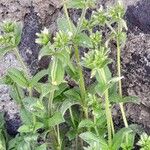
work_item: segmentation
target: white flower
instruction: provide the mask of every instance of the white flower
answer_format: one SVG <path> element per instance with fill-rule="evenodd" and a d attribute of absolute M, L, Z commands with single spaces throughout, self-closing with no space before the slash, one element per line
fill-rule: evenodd
<path fill-rule="evenodd" d="M 69 31 L 68 33 L 69 37 L 72 37 L 73 35 L 73 33 Z"/>
<path fill-rule="evenodd" d="M 43 34 L 48 35 L 49 34 L 49 30 L 45 27 L 43 31 L 42 32 Z"/>

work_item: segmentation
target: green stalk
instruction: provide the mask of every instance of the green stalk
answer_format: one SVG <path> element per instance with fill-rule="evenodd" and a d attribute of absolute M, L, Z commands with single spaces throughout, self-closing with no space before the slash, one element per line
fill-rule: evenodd
<path fill-rule="evenodd" d="M 85 100 L 86 93 L 84 80 L 83 76 L 82 67 L 80 64 L 80 56 L 78 47 L 75 45 L 74 44 L 75 54 L 75 55 L 77 63 L 78 70 L 79 76 L 79 86 L 81 93 L 82 103 L 85 117 L 88 118 L 88 111 L 86 107 Z M 86 9 L 87 8 L 83 9 L 81 16 L 80 21 L 77 27 L 77 29 L 75 33 L 73 38 L 75 38 L 75 37 L 78 33 L 79 32 L 83 22 L 84 16 L 85 18 Z M 70 19 L 68 13 L 65 1 L 63 0 L 64 6 L 64 10 L 67 20 L 69 24 L 70 30 L 70 31 L 74 32 L 73 31 Z"/>
<path fill-rule="evenodd" d="M 58 145 L 58 149 L 56 150 L 61 150 L 61 141 L 60 134 L 59 125 L 57 125 L 57 137 Z"/>
<path fill-rule="evenodd" d="M 72 108 L 70 106 L 69 110 L 71 118 L 71 120 L 73 124 L 74 128 L 76 128 L 76 127 L 73 114 L 72 112 Z"/>
<path fill-rule="evenodd" d="M 119 41 L 120 41 L 118 37 L 118 35 L 116 39 L 117 39 L 117 63 L 118 77 L 121 77 L 121 51 Z M 126 117 L 123 105 L 123 103 L 119 103 L 121 112 L 122 114 L 123 120 L 125 127 L 128 127 L 128 123 Z M 120 79 L 118 83 L 119 85 L 119 93 L 122 98 L 122 82 Z M 109 23 L 106 23 L 106 24 L 115 35 L 117 35 L 116 31 L 115 31 Z M 118 33 L 119 31 L 119 26 L 118 28 Z"/>
<path fill-rule="evenodd" d="M 112 141 L 112 124 L 111 119 L 112 121 L 111 117 L 112 119 L 111 111 L 109 107 L 110 105 L 109 98 L 109 94 L 108 89 L 106 89 L 104 94 L 105 98 L 105 109 L 106 113 L 105 111 L 106 115 L 107 123 L 108 137 L 108 142 L 111 147 Z M 102 68 L 99 73 L 101 74 L 102 78 L 106 84 L 107 82 L 107 81 L 104 69 Z"/>
<path fill-rule="evenodd" d="M 19 92 L 18 86 L 17 86 L 15 82 L 14 87 L 15 91 L 17 94 L 19 98 L 19 102 L 21 106 L 21 108 L 24 108 L 23 102 L 22 101 L 21 96 Z"/>
<path fill-rule="evenodd" d="M 110 115 L 111 117 L 111 122 L 112 134 L 114 137 L 115 132 L 113 120 L 112 115 Z"/>
<path fill-rule="evenodd" d="M 119 41 L 118 35 L 117 37 L 117 63 L 118 77 L 121 77 L 121 51 Z M 123 120 L 125 127 L 128 127 L 128 123 L 126 117 L 123 105 L 123 103 L 119 103 L 122 115 L 123 119 Z M 120 79 L 118 83 L 119 85 L 119 93 L 122 98 L 122 82 Z"/>
<path fill-rule="evenodd" d="M 85 117 L 88 118 L 88 109 L 87 109 L 85 100 L 86 94 L 85 85 L 83 76 L 82 67 L 80 64 L 80 59 L 79 50 L 77 46 L 75 46 L 75 58 L 76 56 L 77 65 L 79 76 L 79 86 L 81 93 L 82 103 Z"/>
<path fill-rule="evenodd" d="M 23 69 L 25 72 L 28 78 L 29 76 L 27 66 L 25 64 L 22 58 L 17 49 L 14 49 L 14 52 L 18 60 L 21 64 L 21 65 L 23 68 Z"/>
<path fill-rule="evenodd" d="M 74 128 L 76 128 L 76 127 L 73 114 L 72 112 L 72 108 L 70 106 L 69 110 L 71 118 L 71 120 L 73 124 Z M 78 150 L 78 136 L 76 136 L 75 141 L 75 149 Z"/>
<path fill-rule="evenodd" d="M 96 119 L 95 115 L 93 115 L 93 119 L 95 126 L 94 128 L 97 135 L 98 136 L 99 136 L 98 127 L 97 129 L 96 123 Z"/>
<path fill-rule="evenodd" d="M 51 91 L 49 95 L 48 106 L 48 116 L 50 117 L 52 114 L 52 108 L 54 95 L 54 91 L 52 91 L 52 93 Z"/>
<path fill-rule="evenodd" d="M 26 75 L 29 79 L 30 77 L 28 71 L 28 69 L 25 63 L 22 58 L 22 57 L 19 53 L 17 49 L 14 49 L 14 52 L 17 58 L 17 59 L 20 63 L 23 68 L 23 72 L 24 70 Z M 31 98 L 32 94 L 32 88 L 28 88 L 29 95 Z"/>
<path fill-rule="evenodd" d="M 73 32 L 73 31 L 70 19 L 68 13 L 66 4 L 65 0 L 63 0 L 64 11 L 68 22 L 69 24 L 70 31 Z"/>

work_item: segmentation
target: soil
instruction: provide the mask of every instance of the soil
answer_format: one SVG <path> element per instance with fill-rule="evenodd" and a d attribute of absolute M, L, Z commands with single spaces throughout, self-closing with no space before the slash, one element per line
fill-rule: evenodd
<path fill-rule="evenodd" d="M 126 107 L 127 112 L 127 116 L 131 122 L 140 124 L 148 132 L 150 132 L 150 43 L 150 8 L 150 0 L 129 0 L 123 2 L 125 6 L 126 10 L 126 18 L 128 25 L 129 30 L 127 42 L 125 47 L 122 51 L 122 72 L 124 76 L 123 85 L 125 95 L 135 95 L 139 97 L 140 101 L 140 105 L 134 104 L 127 104 Z M 45 58 L 42 62 L 38 62 L 38 53 L 40 49 L 38 45 L 34 43 L 36 36 L 35 34 L 41 30 L 44 26 L 48 27 L 53 35 L 57 30 L 56 19 L 62 15 L 61 1 L 57 0 L 54 1 L 52 0 L 1 0 L 0 2 L 0 20 L 2 21 L 6 19 L 9 19 L 17 21 L 22 22 L 23 26 L 23 30 L 22 39 L 19 48 L 21 54 L 28 65 L 32 74 L 35 74 L 38 70 L 40 68 L 46 67 L 49 60 Z M 10 134 L 15 134 L 17 128 L 20 124 L 18 112 L 18 107 L 10 97 L 9 94 L 9 88 L 5 85 L 0 85 L 0 111 L 6 112 L 6 118 L 8 126 L 8 130 Z M 11 66 L 15 67 L 19 67 L 19 64 L 16 59 L 14 55 L 8 53 L 4 58 L 0 60 L 0 77 L 4 75 Z M 101 4 L 108 8 L 116 0 L 99 0 L 97 5 Z M 71 11 L 72 17 L 75 23 L 81 12 Z M 112 71 L 115 72 L 114 66 Z M 113 56 L 113 57 L 115 61 L 115 56 Z"/>

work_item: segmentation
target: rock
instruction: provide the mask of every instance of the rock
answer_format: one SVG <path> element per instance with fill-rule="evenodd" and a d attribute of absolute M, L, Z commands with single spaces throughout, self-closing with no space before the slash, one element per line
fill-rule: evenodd
<path fill-rule="evenodd" d="M 30 13 L 26 14 L 24 19 L 24 23 L 22 31 L 22 35 L 21 42 L 19 46 L 19 50 L 24 60 L 27 64 L 28 65 L 31 72 L 31 74 L 35 74 L 37 72 L 38 68 L 38 55 L 40 48 L 40 46 L 39 45 L 35 43 L 35 39 L 37 38 L 36 33 L 40 33 L 40 32 L 42 28 L 41 20 L 40 19 L 37 15 L 38 14 L 34 12 L 34 8 L 32 6 L 30 9 Z"/>
<path fill-rule="evenodd" d="M 148 34 L 146 33 L 150 33 L 150 8 L 149 10 L 150 6 L 150 1 L 148 0 L 141 0 L 137 2 L 136 5 L 132 5 L 128 6 L 126 14 L 127 19 L 129 24 L 129 28 L 132 30 L 136 27 L 138 27 L 142 32 Z"/>
<path fill-rule="evenodd" d="M 5 117 L 6 125 L 7 133 L 12 136 L 14 136 L 19 132 L 17 131 L 18 129 L 21 125 L 21 120 L 19 116 L 19 114 L 16 114 L 12 117 L 14 118 L 10 118 L 8 114 L 6 113 Z"/>
<path fill-rule="evenodd" d="M 141 0 L 131 5 L 130 4 L 127 8 L 126 14 L 126 18 L 129 30 L 128 33 L 128 37 L 125 48 L 122 51 L 122 72 L 125 78 L 123 84 L 124 93 L 127 95 L 136 95 L 140 99 L 141 103 L 140 105 L 132 104 L 128 104 L 127 107 L 127 114 L 132 122 L 140 124 L 147 129 L 150 133 L 150 43 L 150 10 L 150 1 L 148 0 Z"/>

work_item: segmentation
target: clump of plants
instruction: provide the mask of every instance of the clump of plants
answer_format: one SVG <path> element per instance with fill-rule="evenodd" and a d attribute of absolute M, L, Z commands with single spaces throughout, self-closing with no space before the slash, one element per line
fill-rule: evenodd
<path fill-rule="evenodd" d="M 135 136 L 136 132 L 132 129 L 137 126 L 128 124 L 123 105 L 128 102 L 135 102 L 136 98 L 132 96 L 125 97 L 122 93 L 122 85 L 121 81 L 123 77 L 121 74 L 121 50 L 125 43 L 127 26 L 123 18 L 125 13 L 122 5 L 119 3 L 105 11 L 102 7 L 93 11 L 90 19 L 86 19 L 85 17 L 87 9 L 91 8 L 95 8 L 95 0 L 69 0 L 67 1 L 63 1 L 64 13 L 64 16 L 57 19 L 58 31 L 53 38 L 46 27 L 41 33 L 37 33 L 37 38 L 35 42 L 41 45 L 41 50 L 39 54 L 39 60 L 44 56 L 50 56 L 51 58 L 48 69 L 41 70 L 33 76 L 30 74 L 27 66 L 20 54 L 18 50 L 18 44 L 20 43 L 21 35 L 21 27 L 18 23 L 9 21 L 2 23 L 1 28 L 0 45 L 1 43 L 0 54 L 2 56 L 9 52 L 14 53 L 14 54 L 22 66 L 20 69 L 13 68 L 9 69 L 6 75 L 1 81 L 9 86 L 11 90 L 10 94 L 20 107 L 20 113 L 22 124 L 18 130 L 18 134 L 3 145 L 3 149 L 14 150 L 44 150 L 48 149 L 59 150 L 74 149 L 78 150 L 82 149 L 89 150 L 116 150 L 120 149 L 127 150 L 131 150 L 134 148 Z M 115 129 L 112 113 L 113 106 L 119 103 L 125 128 L 118 130 Z M 117 60 L 116 66 L 117 70 L 116 77 L 112 76 L 109 65 L 114 61 L 108 57 L 111 50 L 109 46 L 112 40 L 116 42 Z M 82 13 L 77 25 L 74 25 L 68 14 L 68 8 L 81 9 Z M 85 83 L 86 78 L 83 72 L 85 68 L 90 69 L 92 84 L 87 86 Z M 145 136 L 144 134 L 138 144 L 144 148 L 149 144 L 145 141 Z M 108 29 L 109 38 L 104 37 L 101 29 L 105 27 Z M 67 76 L 74 82 L 76 86 L 70 87 L 65 77 Z M 86 48 L 88 52 L 81 56 L 79 51 Z M 41 79 L 47 75 L 48 79 L 44 84 Z M 99 27 L 99 30 L 95 31 L 95 27 Z M 34 93 L 38 93 L 35 97 Z"/>

